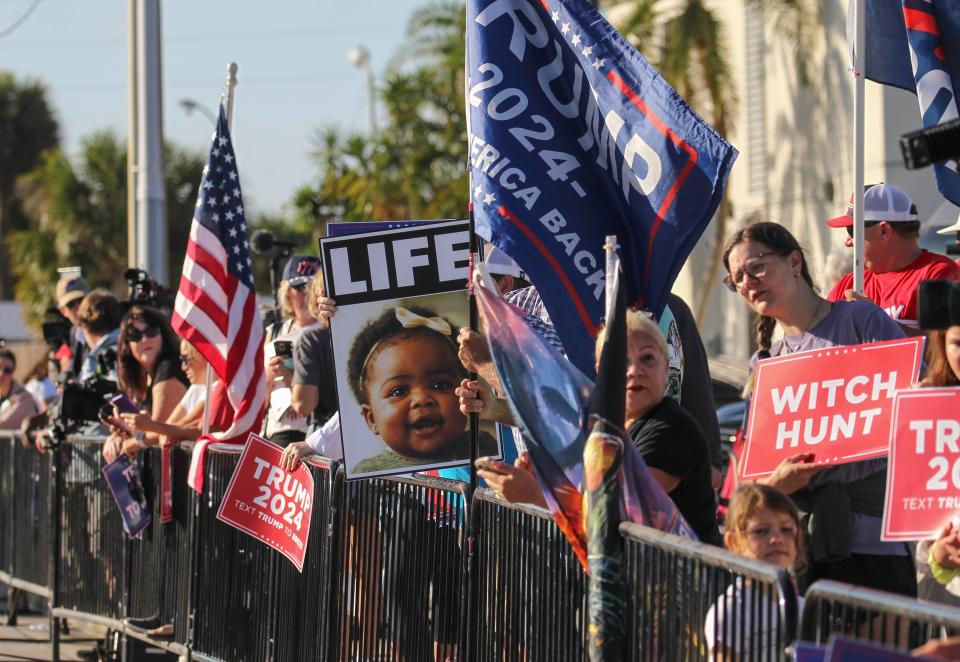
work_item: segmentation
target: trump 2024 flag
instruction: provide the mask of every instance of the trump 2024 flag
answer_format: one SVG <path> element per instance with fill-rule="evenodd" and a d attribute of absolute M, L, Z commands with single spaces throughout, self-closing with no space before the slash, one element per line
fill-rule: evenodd
<path fill-rule="evenodd" d="M 586 374 L 593 374 L 592 340 L 603 313 L 604 270 L 603 245 L 605 235 L 616 235 L 621 245 L 627 298 L 660 315 L 677 274 L 715 212 L 737 152 L 684 102 L 659 74 L 586 0 L 468 0 L 467 109 L 473 208 L 478 232 L 513 257 L 536 285 L 571 360 Z"/>

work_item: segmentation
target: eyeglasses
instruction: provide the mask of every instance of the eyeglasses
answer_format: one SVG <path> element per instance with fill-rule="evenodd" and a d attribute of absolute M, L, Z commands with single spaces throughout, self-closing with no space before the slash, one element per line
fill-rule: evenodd
<path fill-rule="evenodd" d="M 155 326 L 149 326 L 145 329 L 141 330 L 136 327 L 131 325 L 126 329 L 126 336 L 129 342 L 139 342 L 144 338 L 152 338 L 157 337 L 160 333 L 160 329 Z"/>
<path fill-rule="evenodd" d="M 749 276 L 755 279 L 762 279 L 766 274 L 768 263 L 764 261 L 755 261 L 769 255 L 783 255 L 783 252 L 765 252 L 756 256 L 750 264 L 744 266 L 742 270 L 735 275 L 728 275 L 722 281 L 729 291 L 736 293 L 741 286 L 745 277 Z"/>
<path fill-rule="evenodd" d="M 308 282 L 304 282 L 296 284 L 291 284 L 290 287 L 295 290 L 299 292 L 305 291 L 309 284 L 309 280 Z"/>
<path fill-rule="evenodd" d="M 4 365 L 4 366 L 0 367 L 0 372 L 4 373 L 5 374 L 13 374 L 15 370 L 12 366 L 8 366 Z"/>
<path fill-rule="evenodd" d="M 864 230 L 876 226 L 883 221 L 864 221 Z M 849 237 L 853 237 L 854 230 L 852 225 L 850 226 L 846 226 L 845 229 Z"/>
<path fill-rule="evenodd" d="M 186 355 L 180 354 L 179 356 L 179 360 L 182 365 L 184 364 L 188 364 L 192 359 L 192 357 Z"/>
<path fill-rule="evenodd" d="M 63 306 L 69 310 L 73 310 L 78 308 L 83 298 L 75 298 Z"/>

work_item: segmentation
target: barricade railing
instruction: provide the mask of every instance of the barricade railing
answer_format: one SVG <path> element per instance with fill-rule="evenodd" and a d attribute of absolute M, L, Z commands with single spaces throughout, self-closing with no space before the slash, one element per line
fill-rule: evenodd
<path fill-rule="evenodd" d="M 891 647 L 908 650 L 934 639 L 960 635 L 960 608 L 931 602 L 924 602 L 904 596 L 828 580 L 814 582 L 807 590 L 800 623 L 800 640 L 823 644 L 834 634 L 874 641 Z"/>
<path fill-rule="evenodd" d="M 343 490 L 339 574 L 339 638 L 338 660 L 366 659 L 415 660 L 437 659 L 464 660 L 465 625 L 462 618 L 466 593 L 464 571 L 467 518 L 464 485 L 456 481 L 419 476 L 415 479 L 397 478 L 378 478 L 344 483 Z"/>
<path fill-rule="evenodd" d="M 174 489 L 173 522 L 160 523 L 161 450 L 149 448 L 137 459 L 155 521 L 139 540 L 127 541 L 115 504 L 101 475 L 103 437 L 72 436 L 54 452 L 40 453 L 21 444 L 17 435 L 0 433 L 0 581 L 50 599 L 54 651 L 57 618 L 80 618 L 98 622 L 131 636 L 150 639 L 123 621 L 127 617 L 157 616 L 174 627 L 173 643 L 158 644 L 170 651 L 199 659 L 288 661 L 377 659 L 522 660 L 585 660 L 587 578 L 549 513 L 537 507 L 509 504 L 482 488 L 468 501 L 463 483 L 421 476 L 345 482 L 338 463 L 322 459 L 307 463 L 316 483 L 310 537 L 302 575 L 283 556 L 215 518 L 239 455 L 239 446 L 210 446 L 202 496 L 185 486 L 193 445 L 173 449 L 170 460 Z M 711 651 L 754 660 L 781 659 L 798 623 L 794 585 L 786 573 L 718 549 L 642 527 L 622 525 L 629 599 L 626 624 L 630 660 L 710 659 Z M 818 582 L 807 591 L 800 638 L 820 643 L 839 632 L 909 649 L 935 637 L 960 633 L 960 610 L 831 582 Z"/>
<path fill-rule="evenodd" d="M 625 545 L 625 566 L 630 604 L 627 624 L 629 660 L 650 660 L 748 659 L 756 661 L 785 659 L 785 649 L 794 640 L 798 617 L 795 585 L 788 574 L 772 565 L 760 564 L 719 548 L 633 524 L 621 524 L 621 532 Z"/>
<path fill-rule="evenodd" d="M 194 636 L 192 650 L 205 656 L 226 660 L 279 660 L 328 659 L 335 639 L 337 619 L 334 586 L 339 513 L 337 493 L 342 489 L 342 475 L 336 463 L 323 459 L 307 463 L 315 482 L 310 535 L 302 574 L 297 571 L 286 558 L 244 533 L 215 519 L 241 450 L 238 446 L 214 445 L 207 448 L 204 491 L 196 500 L 194 552 L 195 564 L 192 607 L 194 611 Z"/>
<path fill-rule="evenodd" d="M 18 610 L 24 603 L 24 593 L 34 595 L 49 601 L 51 597 L 50 583 L 53 559 L 52 548 L 53 540 L 51 489 L 51 458 L 49 454 L 42 456 L 22 443 L 22 437 L 18 431 L 4 430 L 0 432 L 0 536 L 0 581 L 6 585 L 6 625 L 16 625 L 18 618 Z"/>
<path fill-rule="evenodd" d="M 474 538 L 476 602 L 469 612 L 472 623 L 472 661 L 577 661 L 586 659 L 587 578 L 575 555 L 548 511 L 529 505 L 508 504 L 488 489 L 480 489 L 473 495 L 471 524 Z"/>

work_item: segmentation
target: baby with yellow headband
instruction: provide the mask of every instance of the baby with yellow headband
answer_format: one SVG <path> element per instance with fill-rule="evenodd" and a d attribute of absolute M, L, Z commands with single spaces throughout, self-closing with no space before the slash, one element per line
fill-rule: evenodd
<path fill-rule="evenodd" d="M 348 381 L 367 425 L 391 450 L 361 461 L 353 468 L 356 473 L 366 473 L 469 458 L 469 435 L 466 416 L 460 411 L 455 389 L 467 375 L 459 360 L 454 325 L 429 308 L 409 306 L 391 308 L 362 328 L 351 346 L 347 368 Z M 497 453 L 496 441 L 489 433 L 481 433 L 480 455 L 488 455 Z"/>

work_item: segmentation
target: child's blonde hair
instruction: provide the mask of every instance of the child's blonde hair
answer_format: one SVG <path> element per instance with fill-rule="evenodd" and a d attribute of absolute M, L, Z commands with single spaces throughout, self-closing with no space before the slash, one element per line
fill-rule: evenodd
<path fill-rule="evenodd" d="M 797 528 L 797 538 L 796 542 L 797 554 L 793 568 L 794 572 L 800 573 L 806 566 L 806 557 L 799 512 L 792 500 L 782 491 L 774 487 L 757 483 L 748 483 L 738 487 L 731 496 L 725 523 L 726 532 L 736 539 L 745 540 L 748 520 L 763 509 L 788 515 L 794 522 Z"/>

